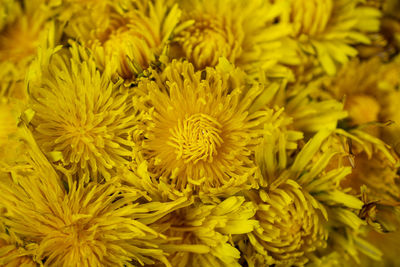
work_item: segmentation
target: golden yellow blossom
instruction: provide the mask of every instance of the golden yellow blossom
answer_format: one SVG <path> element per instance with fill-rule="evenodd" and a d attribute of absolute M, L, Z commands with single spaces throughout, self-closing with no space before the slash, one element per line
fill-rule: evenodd
<path fill-rule="evenodd" d="M 16 184 L 9 178 L 0 180 L 0 188 L 3 193 L 0 197 L 1 207 L 5 211 L 0 218 L 9 231 L 19 237 L 26 244 L 36 244 L 34 256 L 38 261 L 45 261 L 46 265 L 67 266 L 98 266 L 103 265 L 134 266 L 131 264 L 153 264 L 157 261 L 162 261 L 169 266 L 163 252 L 156 245 L 159 239 L 166 238 L 151 229 L 148 225 L 167 212 L 162 203 L 140 204 L 140 199 L 146 195 L 139 191 L 123 194 L 114 180 L 109 183 L 99 184 L 93 182 L 86 185 L 82 182 L 67 183 L 67 190 L 62 185 L 60 179 L 45 158 L 36 151 L 27 169 L 11 167 L 2 171 L 9 171 L 18 176 Z"/>
<path fill-rule="evenodd" d="M 384 64 L 379 58 L 375 57 L 361 62 L 357 59 L 351 61 L 345 65 L 340 69 L 335 77 L 326 79 L 325 84 L 324 85 L 327 91 L 331 92 L 333 97 L 340 99 L 347 97 L 358 96 L 372 98 L 377 98 L 378 103 L 380 102 L 379 95 L 379 90 L 388 90 L 396 86 L 400 83 L 399 70 L 399 65 L 395 63 Z"/>
<path fill-rule="evenodd" d="M 45 153 L 66 168 L 73 174 L 79 174 L 79 179 L 91 179 L 96 180 L 109 179 L 116 168 L 123 166 L 128 163 L 133 144 L 131 138 L 136 120 L 136 116 L 128 102 L 128 93 L 120 87 L 122 81 L 112 82 L 108 72 L 100 73 L 92 59 L 83 60 L 79 58 L 78 47 L 74 44 L 69 53 L 64 50 L 53 55 L 50 61 L 45 64 L 35 77 L 41 77 L 38 81 L 32 80 L 31 91 L 32 108 L 35 113 L 32 123 L 35 129 L 34 134 L 36 139 Z M 63 56 L 61 52 L 65 52 L 69 56 Z"/>
<path fill-rule="evenodd" d="M 59 34 L 56 34 L 56 29 L 55 25 L 51 19 L 54 14 L 48 6 L 42 0 L 24 1 L 14 1 L 11 8 L 5 12 L 6 23 L 0 32 L 0 75 L 1 79 L 0 86 L 0 95 L 16 98 L 20 100 L 27 100 L 27 95 L 24 81 L 27 71 L 37 54 L 38 47 L 53 47 L 59 38 Z"/>
<path fill-rule="evenodd" d="M 262 266 L 275 264 L 285 266 L 296 266 L 303 265 L 308 261 L 307 254 L 312 252 L 319 248 L 324 248 L 328 234 L 323 223 L 325 220 L 319 210 L 314 205 L 315 200 L 308 194 L 304 192 L 298 184 L 294 181 L 289 179 L 284 183 L 273 189 L 260 190 L 259 192 L 251 191 L 249 194 L 252 202 L 258 204 L 258 210 L 255 217 L 260 223 L 260 227 L 256 227 L 254 231 L 248 234 L 249 241 L 256 251 L 261 257 L 253 254 L 245 257 L 253 266 Z"/>
<path fill-rule="evenodd" d="M 396 173 L 396 168 L 390 166 L 389 164 L 385 163 L 385 159 L 383 155 L 376 154 L 370 159 L 365 155 L 360 155 L 356 157 L 352 174 L 342 182 L 352 186 L 360 194 L 360 187 L 364 185 L 367 189 L 367 193 L 370 202 L 375 201 L 382 202 L 376 204 L 395 203 L 399 201 L 400 189 L 399 185 L 400 181 L 400 177 Z"/>
<path fill-rule="evenodd" d="M 33 1 L 25 1 L 12 3 L 12 8 L 6 12 L 6 18 L 9 16 L 13 19 L 6 19 L 7 22 L 0 30 L 0 62 L 11 62 L 17 66 L 21 71 L 20 75 L 13 78 L 16 80 L 24 80 L 24 72 L 36 54 L 39 44 L 48 42 L 54 44 L 55 38 L 54 32 L 51 32 L 52 23 L 48 21 L 52 14 L 49 8 L 40 0 L 35 0 Z"/>
<path fill-rule="evenodd" d="M 300 184 L 309 193 L 326 206 L 342 205 L 349 208 L 358 209 L 362 208 L 362 201 L 348 194 L 345 189 L 340 187 L 340 183 L 345 177 L 351 173 L 351 167 L 345 165 L 333 159 L 335 155 L 346 156 L 341 147 L 337 147 L 335 143 L 335 137 L 330 130 L 321 130 L 308 141 L 297 155 L 289 170 L 297 178 L 296 182 Z M 331 159 L 336 164 L 331 166 Z"/>
<path fill-rule="evenodd" d="M 338 135 L 322 131 L 314 136 L 304 147 L 297 156 L 295 161 L 291 167 L 298 166 L 305 166 L 305 170 L 297 180 L 299 184 L 324 206 L 328 220 L 326 226 L 329 230 L 328 248 L 341 254 L 346 261 L 354 261 L 359 263 L 360 257 L 360 252 L 375 260 L 380 260 L 383 254 L 365 239 L 365 227 L 367 224 L 364 217 L 360 216 L 364 211 L 365 203 L 358 198 L 345 182 L 349 177 L 352 171 L 351 160 L 348 153 L 343 147 L 343 143 L 337 143 Z M 306 165 L 303 165 L 304 160 L 309 161 Z"/>
<path fill-rule="evenodd" d="M 177 5 L 169 5 L 167 1 L 163 0 L 147 1 L 142 0 L 138 1 L 121 1 L 115 5 L 102 1 L 92 3 L 88 6 L 92 7 L 93 13 L 81 15 L 78 14 L 70 20 L 67 31 L 72 37 L 76 38 L 86 46 L 92 49 L 98 64 L 103 68 L 107 65 L 111 65 L 112 71 L 117 73 L 125 79 L 131 79 L 148 67 L 163 53 L 173 33 L 179 22 L 181 12 Z M 88 3 L 79 3 L 77 2 L 72 5 L 80 9 L 84 7 Z"/>
<path fill-rule="evenodd" d="M 340 126 L 356 137 L 354 144 L 364 143 L 363 148 L 355 147 L 354 152 L 366 151 L 369 156 L 371 156 L 371 150 L 375 147 L 387 154 L 389 153 L 385 147 L 386 145 L 382 141 L 378 139 L 382 133 L 386 140 L 395 148 L 397 143 L 395 136 L 398 122 L 400 117 L 396 117 L 398 113 L 396 108 L 399 98 L 396 89 L 400 84 L 400 64 L 395 62 L 387 64 L 383 64 L 379 58 L 371 58 L 370 60 L 362 62 L 355 60 L 351 61 L 340 70 L 335 77 L 326 79 L 323 88 L 334 98 L 345 102 L 344 109 L 348 111 L 348 117 Z M 393 159 L 389 160 L 394 163 Z M 370 148 L 365 147 L 370 146 Z"/>
<path fill-rule="evenodd" d="M 332 135 L 332 130 L 321 130 L 314 135 L 301 149 L 296 155 L 293 160 L 289 161 L 284 157 L 278 158 L 273 149 L 262 148 L 268 143 L 266 142 L 259 147 L 264 151 L 268 154 L 258 158 L 258 164 L 268 166 L 275 165 L 275 167 L 262 168 L 262 172 L 264 180 L 263 190 L 265 194 L 259 190 L 259 195 L 264 194 L 264 198 L 267 199 L 268 194 L 278 189 L 282 185 L 289 179 L 295 181 L 313 208 L 317 210 L 322 216 L 320 222 L 324 228 L 329 229 L 327 241 L 328 246 L 335 246 L 335 249 L 343 255 L 348 255 L 358 259 L 359 250 L 365 252 L 365 248 L 371 246 L 358 236 L 361 235 L 358 229 L 366 223 L 356 215 L 363 206 L 363 202 L 359 199 L 351 194 L 349 189 L 340 186 L 340 182 L 344 180 L 351 172 L 351 167 L 344 165 L 342 160 L 337 160 L 336 157 L 344 158 L 347 156 L 342 147 L 335 144 L 335 135 Z M 260 261 L 261 258 L 248 251 L 247 252 L 251 260 Z M 369 253 L 370 257 L 377 259 L 381 255 L 375 250 Z M 349 251 L 343 250 L 337 248 L 338 244 L 346 245 Z M 314 261 L 316 255 L 307 254 L 307 258 Z M 351 232 L 351 237 L 343 236 L 343 231 Z M 273 161 L 266 162 L 264 161 L 276 157 Z M 268 144 L 276 146 L 279 145 L 279 141 L 274 144 Z M 358 239 L 355 245 L 352 238 Z M 285 194 L 289 190 L 283 190 Z M 268 260 L 267 256 L 264 260 Z"/>
<path fill-rule="evenodd" d="M 264 110 L 256 110 L 250 113 L 247 110 L 254 100 L 262 92 L 263 87 L 257 84 L 248 84 L 240 78 L 244 75 L 238 70 L 231 73 L 208 68 L 204 71 L 195 72 L 192 63 L 175 61 L 170 64 L 161 75 L 154 73 L 154 79 L 143 79 L 139 84 L 133 105 L 146 112 L 144 123 L 144 138 L 142 144 L 144 157 L 149 163 L 149 171 L 154 179 L 164 180 L 178 189 L 192 188 L 202 193 L 219 193 L 230 194 L 250 185 L 254 180 L 257 169 L 252 159 L 255 147 L 259 142 L 263 130 L 261 125 L 267 119 L 268 111 Z"/>
<path fill-rule="evenodd" d="M 350 45 L 360 43 L 364 43 L 368 44 L 370 41 L 364 33 L 371 32 L 375 32 L 379 30 L 379 20 L 380 14 L 379 10 L 367 6 L 363 6 L 362 1 L 356 0 L 293 0 L 291 5 L 290 14 L 287 15 L 287 19 L 293 23 L 294 29 L 293 37 L 298 43 L 300 51 L 307 54 L 316 56 L 324 69 L 329 75 L 333 75 L 336 71 L 336 66 L 344 64 L 351 58 L 357 55 L 357 50 Z"/>
<path fill-rule="evenodd" d="M 231 236 L 248 233 L 257 225 L 257 221 L 251 219 L 255 213 L 255 206 L 250 202 L 246 202 L 244 197 L 230 197 L 217 204 L 211 204 L 196 203 L 189 207 L 177 211 L 167 216 L 161 221 L 170 226 L 165 233 L 171 241 L 165 244 L 159 245 L 162 249 L 170 254 L 168 258 L 174 267 L 194 266 L 192 267 L 211 266 L 225 267 L 232 266 L 239 266 L 238 261 L 240 253 L 232 244 Z"/>
<path fill-rule="evenodd" d="M 177 46 L 172 48 L 177 57 L 182 56 L 191 62 L 198 70 L 209 66 L 213 67 L 217 65 L 220 57 L 225 57 L 232 63 L 249 73 L 257 72 L 259 68 L 266 69 L 271 76 L 288 74 L 281 66 L 274 66 L 278 63 L 296 64 L 298 60 L 293 48 L 285 44 L 285 38 L 291 33 L 292 29 L 288 23 L 275 23 L 288 6 L 285 0 L 276 2 L 255 0 L 250 1 L 220 0 L 207 1 L 199 0 L 181 1 L 185 19 L 194 20 L 194 24 L 179 33 L 174 37 L 173 42 Z"/>
<path fill-rule="evenodd" d="M 348 119 L 351 126 L 354 126 L 379 121 L 379 114 L 381 110 L 381 106 L 376 96 L 377 95 L 379 79 L 381 75 L 379 73 L 382 65 L 376 57 L 366 62 L 359 62 L 359 60 L 355 60 L 351 61 L 347 64 L 337 73 L 336 77 L 325 86 L 329 92 L 331 92 L 334 98 L 340 100 L 344 99 L 345 103 L 344 108 L 348 111 L 349 115 Z M 370 128 L 368 132 L 373 133 L 377 131 Z"/>

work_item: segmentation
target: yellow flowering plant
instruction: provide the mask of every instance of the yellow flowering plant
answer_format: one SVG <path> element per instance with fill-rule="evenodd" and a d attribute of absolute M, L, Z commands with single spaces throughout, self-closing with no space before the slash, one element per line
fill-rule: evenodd
<path fill-rule="evenodd" d="M 400 266 L 396 252 L 399 248 L 400 221 L 400 6 L 395 0 L 139 0 L 0 0 L 0 266 L 117 266 L 218 267 L 241 266 Z"/>

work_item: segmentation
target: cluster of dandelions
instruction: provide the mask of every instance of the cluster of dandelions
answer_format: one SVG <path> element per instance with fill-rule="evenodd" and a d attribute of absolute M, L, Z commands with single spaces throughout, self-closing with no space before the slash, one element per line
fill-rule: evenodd
<path fill-rule="evenodd" d="M 396 251 L 400 246 L 400 184 L 399 180 L 400 127 L 400 3 L 395 0 L 93 0 L 0 0 L 0 266 L 253 266 L 395 266 L 400 264 Z"/>

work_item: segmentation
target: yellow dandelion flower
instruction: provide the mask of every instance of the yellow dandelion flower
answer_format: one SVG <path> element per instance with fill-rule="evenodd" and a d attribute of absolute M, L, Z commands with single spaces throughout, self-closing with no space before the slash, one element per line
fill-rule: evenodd
<path fill-rule="evenodd" d="M 380 99 L 383 92 L 400 84 L 400 76 L 399 65 L 395 63 L 387 64 L 383 64 L 380 59 L 375 57 L 367 61 L 361 62 L 357 59 L 351 61 L 340 69 L 335 77 L 326 79 L 324 89 L 331 93 L 333 97 L 339 100 L 345 98 L 345 109 L 349 109 L 349 117 L 352 121 L 352 125 L 361 124 L 374 121 L 378 121 L 382 100 Z"/>
<path fill-rule="evenodd" d="M 348 59 L 357 55 L 357 50 L 352 45 L 360 43 L 364 43 L 368 44 L 370 41 L 364 33 L 371 32 L 375 32 L 379 30 L 379 22 L 380 14 L 379 10 L 367 6 L 363 6 L 362 1 L 356 0 L 314 0 L 310 1 L 302 0 L 294 0 L 291 5 L 290 14 L 287 15 L 287 20 L 293 23 L 294 31 L 293 37 L 298 43 L 300 51 L 307 54 L 316 56 L 324 69 L 329 75 L 333 75 L 336 71 L 336 66 L 346 63 Z"/>
<path fill-rule="evenodd" d="M 1 81 L 2 88 L 7 83 L 12 85 L 7 88 L 7 96 L 17 97 L 23 100 L 26 96 L 23 84 L 24 78 L 29 66 L 36 55 L 39 45 L 53 46 L 57 38 L 55 32 L 54 24 L 49 19 L 53 14 L 49 8 L 42 0 L 35 0 L 33 1 L 14 1 L 12 10 L 8 10 L 7 16 L 13 17 L 13 19 L 9 19 L 0 32 L 0 76 L 7 71 L 7 75 L 6 79 Z M 0 92 L 2 94 L 6 92 Z"/>
<path fill-rule="evenodd" d="M 186 198 L 180 198 L 174 201 L 162 202 L 149 198 L 145 192 L 132 188 L 122 188 L 115 178 L 103 184 L 92 182 L 86 184 L 82 181 L 78 182 L 69 179 L 67 183 L 61 179 L 38 147 L 30 131 L 25 127 L 21 127 L 21 144 L 23 148 L 16 161 L 9 163 L 0 161 L 0 189 L 2 193 L 0 197 L 0 230 L 2 225 L 7 229 L 7 236 L 0 231 L 0 244 L 4 239 L 7 244 L 7 250 L 0 249 L 0 262 L 15 262 L 29 258 L 46 266 L 130 266 L 149 265 L 163 262 L 163 266 L 171 266 L 167 260 L 163 251 L 157 247 L 159 243 L 166 242 L 165 236 L 158 233 L 157 229 L 166 230 L 161 226 L 156 221 L 175 210 L 189 205 L 193 203 Z M 18 251 L 13 251 L 16 245 Z"/>
<path fill-rule="evenodd" d="M 146 112 L 144 123 L 144 138 L 141 144 L 144 157 L 149 163 L 149 170 L 154 179 L 164 180 L 179 190 L 191 188 L 200 193 L 219 193 L 230 194 L 253 182 L 257 168 L 251 158 L 263 132 L 262 123 L 267 119 L 268 111 L 264 110 L 256 110 L 249 113 L 248 109 L 254 100 L 263 90 L 262 86 L 257 84 L 246 84 L 240 71 L 224 72 L 209 68 L 204 71 L 194 71 L 193 65 L 187 62 L 182 62 L 173 61 L 161 75 L 154 73 L 154 80 L 146 78 L 141 80 L 133 100 L 136 107 Z"/>
<path fill-rule="evenodd" d="M 249 73 L 257 72 L 259 68 L 268 69 L 270 75 L 288 75 L 281 66 L 274 66 L 277 62 L 281 63 L 294 64 L 299 62 L 293 48 L 285 44 L 285 38 L 293 31 L 288 23 L 275 23 L 288 6 L 285 1 L 278 1 L 274 4 L 270 1 L 239 1 L 227 0 L 221 1 L 215 0 L 209 1 L 195 0 L 193 1 L 181 1 L 185 19 L 194 21 L 194 24 L 174 36 L 172 50 L 176 57 L 184 57 L 192 63 L 198 69 L 216 66 L 220 57 L 225 57 L 232 63 Z"/>
<path fill-rule="evenodd" d="M 170 254 L 168 258 L 172 265 L 178 267 L 191 266 L 195 267 L 208 266 L 216 266 L 220 267 L 225 266 L 241 266 L 238 262 L 241 253 L 234 246 L 230 236 L 244 234 L 252 231 L 257 222 L 251 219 L 255 213 L 255 206 L 250 202 L 246 202 L 244 197 L 230 197 L 218 204 L 204 204 L 200 202 L 196 202 L 192 206 L 178 210 L 165 217 L 161 221 L 170 226 L 164 234 L 169 237 L 170 242 L 160 245 L 162 249 Z"/>
<path fill-rule="evenodd" d="M 256 227 L 254 231 L 248 234 L 249 242 L 258 255 L 245 255 L 245 258 L 250 262 L 252 266 L 262 266 L 275 264 L 285 266 L 296 266 L 303 265 L 308 262 L 307 254 L 312 252 L 319 248 L 325 247 L 328 234 L 322 222 L 324 221 L 322 214 L 314 205 L 315 200 L 308 194 L 304 192 L 298 184 L 292 180 L 287 180 L 276 188 L 269 190 L 251 191 L 249 195 L 253 203 L 257 203 L 258 207 L 255 217 L 260 223 L 260 227 Z"/>
<path fill-rule="evenodd" d="M 34 140 L 32 135 L 26 127 L 21 127 L 16 134 L 18 140 L 9 141 L 7 145 L 10 150 L 6 151 L 8 156 L 3 155 L 4 150 L 0 155 L 0 188 L 12 188 L 20 181 L 29 176 L 31 178 L 39 172 L 49 180 L 46 183 L 47 188 L 52 188 L 51 193 L 57 195 L 59 191 L 54 189 L 58 189 L 59 185 L 59 180 L 56 174 L 47 160 L 41 153 Z M 35 257 L 37 246 L 35 242 L 25 240 L 15 233 L 5 221 L 9 207 L 7 203 L 2 201 L 0 205 L 0 266 L 38 266 L 40 260 Z M 8 197 L 8 191 L 2 190 L 2 197 Z"/>
<path fill-rule="evenodd" d="M 358 215 L 363 212 L 364 202 L 354 195 L 351 188 L 346 187 L 345 181 L 352 171 L 352 168 L 344 163 L 349 156 L 343 149 L 341 142 L 337 143 L 338 136 L 329 131 L 320 131 L 307 143 L 297 156 L 290 169 L 293 171 L 297 170 L 298 176 L 297 182 L 321 204 L 326 212 L 325 216 L 328 220 L 326 225 L 329 229 L 328 248 L 332 251 L 336 251 L 341 254 L 349 261 L 359 262 L 360 252 L 375 260 L 381 259 L 382 253 L 364 238 L 366 221 Z M 300 169 L 304 170 L 299 173 Z"/>
<path fill-rule="evenodd" d="M 0 33 L 0 61 L 10 61 L 16 64 L 24 64 L 31 59 L 36 53 L 36 51 L 41 39 L 48 37 L 47 32 L 49 27 L 47 22 L 51 13 L 49 9 L 45 6 L 41 0 L 36 0 L 34 1 L 23 1 L 23 5 L 18 4 L 18 6 L 14 9 L 17 14 L 13 20 L 9 24 L 8 23 Z"/>
<path fill-rule="evenodd" d="M 381 135 L 381 133 L 386 134 L 396 128 L 396 121 L 399 121 L 400 117 L 396 118 L 397 109 L 395 108 L 400 98 L 396 94 L 396 87 L 400 85 L 400 65 L 395 62 L 387 64 L 383 64 L 379 58 L 371 58 L 370 60 L 361 62 L 358 60 L 354 60 L 345 65 L 334 77 L 325 79 L 323 87 L 324 91 L 329 93 L 328 99 L 332 97 L 338 100 L 344 99 L 344 108 L 348 113 L 348 117 L 340 123 L 340 128 L 346 129 L 346 133 L 339 129 L 337 131 L 345 135 L 354 140 L 354 146 L 353 153 L 359 153 L 365 151 L 371 158 L 373 151 L 379 150 L 383 152 L 394 165 L 395 160 L 387 146 L 383 141 L 378 139 Z M 387 138 L 390 144 L 396 146 L 395 139 Z M 391 120 L 395 123 L 387 125 Z"/>
<path fill-rule="evenodd" d="M 284 266 L 289 265 L 302 265 L 308 262 L 310 253 L 325 246 L 328 233 L 325 228 L 326 220 L 326 209 L 296 182 L 292 178 L 297 178 L 299 174 L 288 172 L 289 164 L 293 164 L 291 157 L 292 151 L 298 147 L 298 142 L 303 137 L 302 133 L 290 129 L 292 120 L 280 111 L 275 114 L 275 118 L 271 124 L 266 124 L 268 128 L 263 141 L 259 146 L 256 152 L 256 161 L 260 168 L 263 177 L 260 182 L 261 190 L 251 190 L 248 194 L 253 203 L 258 207 L 255 217 L 260 223 L 260 227 L 256 227 L 254 231 L 248 234 L 248 239 L 239 243 L 245 259 L 250 266 L 269 265 L 276 264 Z M 309 156 L 301 156 L 306 161 Z"/>
<path fill-rule="evenodd" d="M 129 266 L 151 264 L 160 261 L 169 266 L 162 250 L 157 247 L 157 243 L 164 238 L 147 225 L 155 221 L 160 216 L 160 212 L 166 212 L 162 203 L 140 204 L 139 199 L 145 195 L 137 190 L 135 195 L 132 190 L 129 195 L 121 192 L 113 181 L 101 185 L 92 182 L 86 185 L 74 183 L 68 185 L 68 193 L 59 185 L 49 182 L 49 177 L 45 177 L 39 168 L 35 168 L 33 173 L 19 177 L 17 185 L 11 182 L 0 181 L 0 187 L 2 191 L 1 200 L 1 207 L 5 209 L 5 213 L 0 218 L 11 232 L 16 234 L 24 242 L 36 244 L 34 257 L 47 265 L 64 266 Z"/>
<path fill-rule="evenodd" d="M 378 63 L 375 58 L 360 65 L 355 61 L 350 62 L 340 70 L 336 77 L 327 77 L 313 80 L 307 84 L 299 83 L 289 86 L 289 90 L 286 94 L 284 103 L 286 113 L 293 118 L 293 128 L 306 132 L 314 132 L 324 129 L 328 129 L 335 130 L 339 134 L 347 137 L 353 140 L 355 145 L 354 152 L 357 154 L 364 151 L 370 158 L 373 152 L 379 151 L 384 154 L 393 165 L 397 162 L 389 146 L 376 136 L 370 135 L 378 132 L 379 121 L 382 117 L 380 110 L 386 91 L 398 84 L 396 65 L 377 67 Z M 371 122 L 375 123 L 370 126 Z"/>
<path fill-rule="evenodd" d="M 379 114 L 381 110 L 381 106 L 376 97 L 376 93 L 379 80 L 379 72 L 381 65 L 378 59 L 374 57 L 374 59 L 361 63 L 357 60 L 351 61 L 340 70 L 332 81 L 328 82 L 325 87 L 328 91 L 332 93 L 333 97 L 339 100 L 344 99 L 345 103 L 344 109 L 348 111 L 348 116 L 347 120 L 350 126 L 354 126 L 374 122 L 378 122 L 379 118 Z M 366 132 L 376 135 L 378 135 L 378 127 L 367 127 Z"/>
<path fill-rule="evenodd" d="M 130 79 L 150 66 L 164 51 L 173 33 L 179 22 L 181 12 L 176 4 L 171 6 L 166 0 L 146 1 L 123 1 L 114 5 L 104 2 L 103 4 L 95 2 L 95 7 L 92 14 L 82 13 L 77 13 L 69 21 L 69 25 L 67 31 L 72 37 L 76 38 L 86 46 L 93 50 L 98 64 L 103 68 L 107 65 L 112 65 L 113 70 L 125 79 Z M 84 5 L 79 3 L 80 9 Z"/>
<path fill-rule="evenodd" d="M 73 174 L 78 173 L 80 179 L 86 180 L 90 178 L 94 180 L 109 179 L 116 168 L 129 164 L 132 142 L 129 138 L 133 132 L 136 121 L 136 116 L 128 102 L 128 93 L 120 88 L 121 81 L 114 83 L 110 80 L 110 75 L 106 72 L 101 74 L 92 59 L 80 60 L 78 53 L 79 47 L 73 45 L 70 51 L 73 59 L 69 60 L 67 56 L 63 57 L 61 52 L 54 54 L 50 62 L 42 66 L 42 70 L 37 70 L 37 76 L 41 77 L 38 81 L 32 80 L 30 87 L 32 104 L 32 108 L 35 113 L 32 123 L 35 129 L 34 134 L 41 148 L 49 156 L 62 153 L 54 159 L 59 162 Z"/>
<path fill-rule="evenodd" d="M 268 154 L 258 158 L 258 165 L 275 165 L 275 167 L 263 168 L 264 186 L 267 195 L 284 183 L 289 179 L 294 181 L 301 186 L 301 190 L 313 208 L 317 210 L 323 216 L 324 220 L 320 220 L 324 228 L 329 230 L 327 242 L 329 248 L 335 247 L 334 250 L 344 255 L 358 259 L 358 253 L 361 251 L 376 259 L 380 258 L 380 253 L 363 240 L 360 236 L 359 228 L 366 224 L 362 219 L 358 217 L 358 213 L 362 208 L 364 203 L 359 199 L 350 193 L 350 188 L 343 188 L 340 183 L 351 173 L 352 167 L 343 164 L 343 159 L 348 156 L 343 150 L 342 146 L 338 145 L 335 141 L 337 137 L 333 134 L 333 130 L 321 130 L 316 133 L 298 152 L 290 161 L 286 161 L 287 157 L 283 157 L 279 158 L 273 149 L 258 148 L 268 153 Z M 247 252 L 251 260 L 264 260 L 263 258 L 257 257 L 250 251 Z M 310 260 L 314 260 L 313 257 L 320 257 L 320 251 L 315 255 L 307 254 Z M 275 170 L 270 176 L 268 169 Z M 279 141 L 274 144 L 269 144 L 275 146 L 279 145 Z M 347 248 L 345 249 L 339 248 L 341 246 Z M 269 143 L 265 142 L 262 147 Z M 271 157 L 276 159 L 271 161 Z M 264 162 L 269 159 L 269 162 Z"/>

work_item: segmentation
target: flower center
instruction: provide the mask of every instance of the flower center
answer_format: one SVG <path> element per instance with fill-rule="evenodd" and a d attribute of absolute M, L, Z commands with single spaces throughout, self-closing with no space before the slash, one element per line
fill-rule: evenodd
<path fill-rule="evenodd" d="M 195 163 L 201 160 L 209 162 L 213 162 L 213 158 L 218 152 L 218 148 L 224 142 L 220 136 L 221 130 L 221 124 L 217 122 L 214 118 L 202 113 L 198 113 L 186 118 L 177 125 L 172 131 L 169 144 L 173 146 L 177 155 L 177 159 L 183 159 L 185 163 L 191 162 Z"/>

